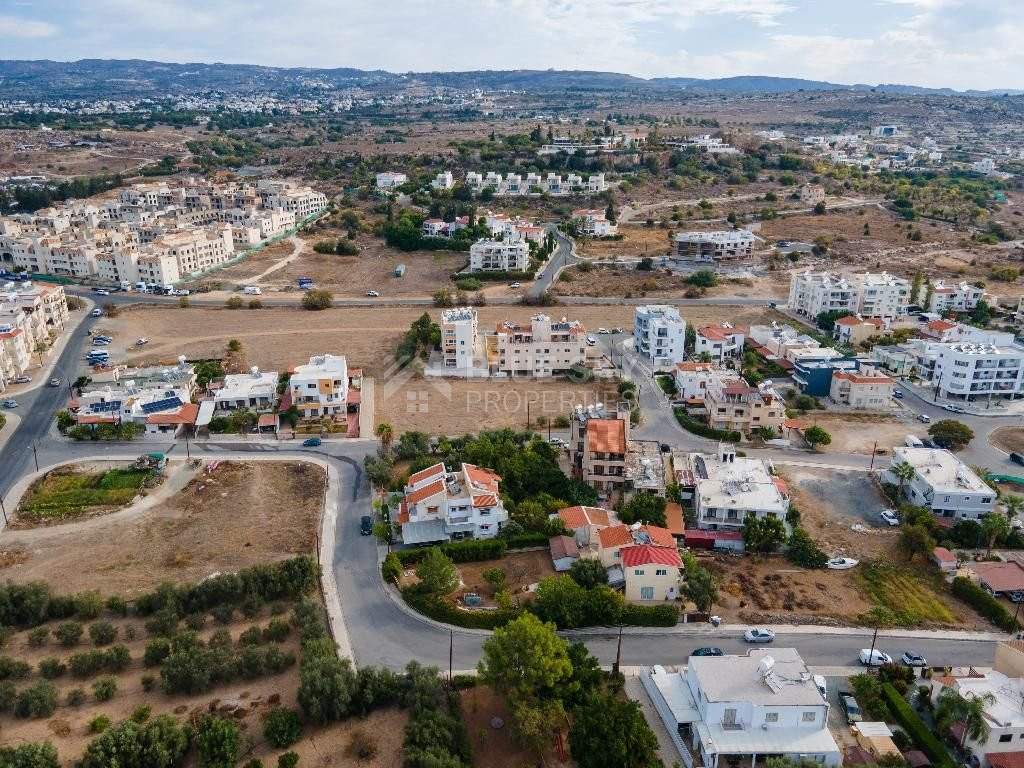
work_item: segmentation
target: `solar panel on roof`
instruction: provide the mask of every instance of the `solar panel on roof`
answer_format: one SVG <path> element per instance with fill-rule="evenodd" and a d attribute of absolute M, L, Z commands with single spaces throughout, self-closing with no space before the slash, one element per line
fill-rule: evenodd
<path fill-rule="evenodd" d="M 149 414 L 181 407 L 183 404 L 180 398 L 176 396 L 145 404 L 141 407 L 144 414 Z"/>
<path fill-rule="evenodd" d="M 91 406 L 91 410 L 94 412 L 100 412 L 117 411 L 121 409 L 122 401 L 118 400 L 96 403 Z"/>

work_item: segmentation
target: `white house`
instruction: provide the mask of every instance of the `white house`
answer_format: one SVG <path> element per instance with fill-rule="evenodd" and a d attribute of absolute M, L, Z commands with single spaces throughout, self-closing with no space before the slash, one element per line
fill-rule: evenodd
<path fill-rule="evenodd" d="M 444 171 L 439 173 L 431 183 L 431 187 L 436 190 L 446 190 L 451 189 L 454 185 L 454 179 L 453 174 L 449 171 Z"/>
<path fill-rule="evenodd" d="M 469 307 L 444 309 L 441 314 L 441 341 L 444 369 L 451 372 L 468 371 L 476 367 L 481 357 L 480 338 L 478 332 L 478 319 L 476 309 Z"/>
<path fill-rule="evenodd" d="M 788 303 L 790 309 L 799 314 L 813 318 L 824 312 L 833 311 L 856 312 L 856 294 L 852 285 L 845 279 L 831 275 L 827 272 L 817 273 L 806 271 L 792 273 Z"/>
<path fill-rule="evenodd" d="M 685 358 L 686 321 L 681 317 L 677 308 L 667 305 L 643 305 L 635 308 L 633 340 L 635 352 L 655 365 L 668 367 Z"/>
<path fill-rule="evenodd" d="M 741 357 L 743 353 L 745 334 L 744 329 L 738 328 L 728 323 L 697 328 L 694 353 L 698 358 L 707 354 L 712 361 L 721 364 L 726 360 Z"/>
<path fill-rule="evenodd" d="M 884 481 L 898 486 L 901 482 L 892 472 L 892 467 L 905 462 L 915 469 L 914 478 L 903 482 L 903 495 L 910 503 L 931 508 L 934 514 L 947 518 L 975 520 L 994 511 L 996 494 L 970 467 L 959 460 L 948 450 L 897 446 L 893 448 L 890 468 L 882 476 Z"/>
<path fill-rule="evenodd" d="M 346 415 L 347 411 L 347 401 L 349 385 L 349 375 L 345 357 L 328 354 L 310 357 L 308 364 L 297 365 L 289 380 L 289 386 L 292 396 L 292 404 L 297 407 L 302 418 L 314 418 L 320 416 Z"/>
<path fill-rule="evenodd" d="M 949 311 L 961 312 L 974 310 L 985 293 L 985 289 L 969 284 L 965 280 L 955 285 L 947 285 L 941 280 L 937 280 L 933 285 L 932 293 L 929 305 L 927 308 L 929 312 L 942 313 Z"/>
<path fill-rule="evenodd" d="M 407 544 L 421 544 L 471 538 L 494 538 L 509 515 L 501 502 L 499 485 L 501 478 L 490 470 L 466 463 L 456 472 L 450 472 L 440 463 L 409 476 L 398 518 L 403 542 Z"/>
<path fill-rule="evenodd" d="M 1024 732 L 1024 710 L 1020 707 L 1024 697 L 1024 680 L 1019 675 L 1009 676 L 998 670 L 990 670 L 985 672 L 953 677 L 941 677 L 932 681 L 932 691 L 936 698 L 943 688 L 949 687 L 966 699 L 987 700 L 984 707 L 984 719 L 988 727 L 986 740 L 977 740 L 964 735 L 964 744 L 978 760 L 979 768 L 1007 768 L 1018 764 L 1021 756 L 1021 736 Z M 995 664 L 999 665 L 999 654 L 1006 643 L 1000 643 Z"/>
<path fill-rule="evenodd" d="M 221 385 L 215 388 L 212 382 L 209 388 L 212 393 L 217 410 L 248 409 L 257 412 L 269 412 L 273 407 L 276 400 L 277 385 L 279 376 L 277 372 L 262 372 L 254 366 L 248 374 L 231 374 L 224 377 Z"/>
<path fill-rule="evenodd" d="M 398 172 L 393 172 L 389 171 L 376 174 L 376 189 L 381 190 L 390 190 L 405 184 L 409 181 L 406 174 Z"/>
<path fill-rule="evenodd" d="M 972 164 L 972 170 L 977 173 L 985 175 L 991 175 L 995 170 L 995 162 L 990 158 L 985 158 Z"/>
<path fill-rule="evenodd" d="M 470 272 L 491 271 L 525 272 L 529 263 L 529 245 L 524 241 L 514 241 L 508 242 L 482 239 L 471 245 L 470 251 Z"/>
<path fill-rule="evenodd" d="M 841 751 L 828 729 L 829 704 L 818 690 L 806 665 L 795 649 L 774 647 L 770 649 L 750 649 L 745 655 L 691 656 L 684 671 L 670 673 L 659 670 L 641 679 L 676 747 L 685 766 L 693 766 L 697 757 L 705 768 L 721 768 L 738 763 L 756 768 L 769 757 L 786 757 L 795 763 L 803 760 L 831 767 L 841 765 Z"/>
<path fill-rule="evenodd" d="M 934 345 L 937 354 L 933 376 L 940 397 L 963 399 L 969 402 L 981 399 L 990 400 L 994 397 L 1002 399 L 1015 399 L 1024 394 L 1024 348 L 1016 346 L 1001 346 L 993 344 L 970 342 Z"/>
<path fill-rule="evenodd" d="M 696 261 L 709 262 L 723 260 L 751 258 L 755 240 L 752 232 L 743 229 L 729 230 L 703 232 L 697 231 L 681 232 L 676 235 L 677 253 L 680 258 Z"/>
<path fill-rule="evenodd" d="M 555 320 L 543 313 L 532 317 L 529 323 L 517 323 L 506 321 L 496 327 L 497 345 L 496 370 L 510 376 L 550 377 L 568 375 L 573 364 L 586 362 L 586 329 L 579 321 Z"/>
<path fill-rule="evenodd" d="M 704 400 L 712 382 L 723 378 L 735 379 L 735 372 L 722 369 L 711 363 L 707 363 L 688 361 L 677 362 L 674 371 L 674 376 L 676 387 L 676 397 L 680 400 Z"/>

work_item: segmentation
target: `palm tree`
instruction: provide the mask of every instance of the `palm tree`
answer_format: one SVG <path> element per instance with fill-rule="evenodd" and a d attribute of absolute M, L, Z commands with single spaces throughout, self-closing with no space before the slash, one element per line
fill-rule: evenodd
<path fill-rule="evenodd" d="M 389 423 L 383 422 L 376 427 L 375 434 L 380 439 L 383 448 L 385 452 L 388 452 L 393 441 L 394 435 L 393 427 Z"/>
<path fill-rule="evenodd" d="M 1024 510 L 1024 497 L 1017 495 L 1011 494 L 1004 497 L 1003 502 L 1007 518 L 1012 520 Z"/>
<path fill-rule="evenodd" d="M 903 489 L 906 482 L 914 478 L 916 471 L 913 465 L 905 461 L 900 461 L 890 467 L 890 473 L 898 479 L 898 497 L 903 498 Z"/>
<path fill-rule="evenodd" d="M 987 544 L 987 556 L 990 555 L 996 539 L 1004 538 L 1010 533 L 1011 529 L 1009 520 L 1006 516 L 990 513 L 985 516 L 982 522 L 982 531 L 986 538 Z"/>
<path fill-rule="evenodd" d="M 966 698 L 952 688 L 946 686 L 939 694 L 936 710 L 936 721 L 943 730 L 955 723 L 961 723 L 965 729 L 960 744 L 961 748 L 969 737 L 974 742 L 985 742 L 988 738 L 990 730 L 984 714 L 986 708 L 995 702 L 995 697 L 990 692 L 980 696 L 971 694 Z"/>

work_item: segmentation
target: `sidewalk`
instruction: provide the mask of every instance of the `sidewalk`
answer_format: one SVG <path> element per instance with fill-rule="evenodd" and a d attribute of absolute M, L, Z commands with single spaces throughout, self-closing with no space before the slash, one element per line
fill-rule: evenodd
<path fill-rule="evenodd" d="M 85 308 L 81 310 L 69 311 L 69 318 L 54 344 L 45 352 L 46 358 L 40 367 L 26 369 L 26 375 L 32 376 L 32 381 L 26 385 L 11 384 L 4 392 L 4 397 L 10 397 L 14 399 L 47 384 L 65 348 L 71 339 L 76 336 L 79 328 L 88 317 L 95 304 L 88 297 L 75 295 L 85 303 Z M 37 355 L 33 351 L 32 358 Z M 66 386 L 69 382 L 61 382 Z"/>
<path fill-rule="evenodd" d="M 3 414 L 6 418 L 6 424 L 0 431 L 0 449 L 1 451 L 7 442 L 17 429 L 21 420 L 19 416 L 11 410 L 3 410 Z"/>
<path fill-rule="evenodd" d="M 930 639 L 956 641 L 998 641 L 1010 638 L 1008 633 L 937 630 L 894 629 L 878 629 L 878 638 Z M 715 636 L 734 633 L 739 639 L 750 625 L 733 625 L 723 624 L 718 627 L 703 623 L 679 624 L 674 627 L 625 627 L 622 634 L 656 636 L 663 635 L 700 636 L 704 635 Z M 837 627 L 813 625 L 768 625 L 777 635 L 798 634 L 827 635 L 841 635 L 855 637 L 871 637 L 875 630 L 868 627 Z M 609 635 L 618 633 L 615 627 L 593 627 L 573 630 L 562 633 L 571 636 Z"/>

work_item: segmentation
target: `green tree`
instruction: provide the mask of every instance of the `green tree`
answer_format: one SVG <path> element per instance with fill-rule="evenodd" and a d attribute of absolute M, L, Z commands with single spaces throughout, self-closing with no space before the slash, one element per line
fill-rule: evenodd
<path fill-rule="evenodd" d="M 585 589 L 568 575 L 557 575 L 541 579 L 536 588 L 534 610 L 543 620 L 552 622 L 560 629 L 569 629 L 578 627 L 585 623 L 587 594 Z"/>
<path fill-rule="evenodd" d="M 526 613 L 497 630 L 483 643 L 483 657 L 478 666 L 478 672 L 482 680 L 500 693 L 527 698 L 552 698 L 557 694 L 561 685 L 572 677 L 573 670 L 568 654 L 568 642 L 556 635 L 554 625 L 542 622 L 532 614 Z"/>
<path fill-rule="evenodd" d="M 382 447 L 385 453 L 389 453 L 394 437 L 394 431 L 392 426 L 389 423 L 383 422 L 378 424 L 375 430 L 375 434 L 381 442 Z"/>
<path fill-rule="evenodd" d="M 615 696 L 607 694 L 594 694 L 573 712 L 573 723 L 569 733 L 569 745 L 573 757 L 581 768 L 642 768 L 656 764 L 657 738 L 647 723 L 638 703 L 634 701 L 624 701 Z"/>
<path fill-rule="evenodd" d="M 512 703 L 511 722 L 514 739 L 523 746 L 539 754 L 550 744 L 555 732 L 565 720 L 565 713 L 560 700 L 547 700 L 535 701 L 517 700 Z"/>
<path fill-rule="evenodd" d="M 339 659 L 335 656 L 304 654 L 300 671 L 300 685 L 298 693 L 298 702 L 307 720 L 319 725 L 323 725 L 343 719 L 349 715 L 351 702 L 357 690 L 357 678 L 348 659 Z"/>
<path fill-rule="evenodd" d="M 806 568 L 824 568 L 828 560 L 828 555 L 818 547 L 809 534 L 803 528 L 795 527 L 787 542 L 786 557 L 793 563 Z"/>
<path fill-rule="evenodd" d="M 907 558 L 908 562 L 912 560 L 919 555 L 926 559 L 935 548 L 935 542 L 927 528 L 919 523 L 914 525 L 903 525 L 896 543 L 897 549 Z"/>
<path fill-rule="evenodd" d="M 914 466 L 905 461 L 901 460 L 890 467 L 889 472 L 898 480 L 898 497 L 902 499 L 905 483 L 911 481 L 915 477 L 916 473 Z"/>
<path fill-rule="evenodd" d="M 844 317 L 850 316 L 852 313 L 845 310 L 829 310 L 831 311 L 821 312 L 816 316 L 815 321 L 817 326 L 830 334 L 834 329 L 836 321 Z"/>
<path fill-rule="evenodd" d="M 986 540 L 987 550 L 986 554 L 990 555 L 993 547 L 997 541 L 1005 539 L 1009 534 L 1012 529 L 1009 520 L 1006 516 L 997 514 L 993 512 L 986 515 L 982 522 L 982 532 Z"/>
<path fill-rule="evenodd" d="M 286 749 L 298 741 L 302 735 L 302 725 L 298 713 L 288 708 L 278 707 L 271 711 L 264 723 L 263 730 L 264 737 L 275 749 Z"/>
<path fill-rule="evenodd" d="M 760 517 L 752 514 L 745 518 L 742 530 L 742 537 L 746 551 L 764 553 L 774 552 L 786 540 L 785 527 L 781 519 L 773 515 L 767 515 Z"/>
<path fill-rule="evenodd" d="M 333 296 L 329 291 L 321 289 L 312 289 L 304 293 L 302 300 L 302 307 L 307 310 L 314 311 L 319 311 L 327 309 L 333 306 Z"/>
<path fill-rule="evenodd" d="M 639 522 L 662 527 L 666 525 L 665 511 L 667 503 L 665 498 L 651 493 L 639 492 L 634 494 L 632 498 L 619 508 L 619 517 L 622 523 L 629 524 Z"/>
<path fill-rule="evenodd" d="M 52 684 L 46 681 L 38 681 L 20 692 L 14 705 L 14 715 L 19 718 L 33 718 L 37 719 L 50 717 L 56 709 L 58 692 Z"/>
<path fill-rule="evenodd" d="M 1008 494 L 1001 499 L 1004 506 L 1006 515 L 1011 521 L 1024 511 L 1024 497 L 1013 494 Z"/>
<path fill-rule="evenodd" d="M 30 742 L 14 747 L 0 747 L 0 765 L 4 768 L 59 768 L 60 764 L 56 748 L 48 741 L 42 742 Z"/>
<path fill-rule="evenodd" d="M 115 696 L 118 688 L 116 678 L 108 675 L 97 680 L 93 685 L 93 693 L 94 697 L 97 702 L 103 702 L 108 701 Z"/>
<path fill-rule="evenodd" d="M 295 751 L 290 751 L 279 755 L 277 762 L 277 768 L 295 768 L 298 764 L 299 760 L 299 756 Z"/>
<path fill-rule="evenodd" d="M 710 612 L 712 606 L 718 599 L 718 580 L 710 571 L 701 567 L 692 568 L 688 567 L 686 571 L 686 579 L 682 590 L 685 596 L 694 603 L 698 611 L 704 613 Z"/>
<path fill-rule="evenodd" d="M 952 724 L 959 723 L 963 724 L 964 730 L 960 743 L 961 748 L 969 740 L 980 742 L 986 742 L 991 731 L 984 711 L 995 702 L 995 697 L 991 692 L 966 698 L 950 687 L 944 687 L 940 692 L 936 702 L 935 715 L 936 723 L 941 731 L 947 731 Z"/>
<path fill-rule="evenodd" d="M 804 435 L 805 439 L 812 448 L 816 450 L 819 445 L 829 445 L 832 440 L 831 435 L 824 429 L 815 425 L 810 427 L 805 430 Z"/>
<path fill-rule="evenodd" d="M 969 444 L 974 437 L 974 433 L 972 429 L 963 423 L 953 419 L 945 419 L 932 424 L 928 430 L 929 435 L 940 447 L 952 450 L 958 450 Z"/>
<path fill-rule="evenodd" d="M 460 582 L 459 572 L 450 558 L 438 547 L 430 547 L 417 568 L 416 573 L 421 588 L 430 594 L 439 595 L 448 594 L 457 588 Z"/>
<path fill-rule="evenodd" d="M 506 582 L 506 575 L 504 570 L 498 566 L 484 570 L 482 574 L 484 579 L 495 593 L 505 588 Z"/>
<path fill-rule="evenodd" d="M 592 558 L 582 558 L 573 562 L 569 570 L 569 575 L 577 584 L 586 589 L 591 589 L 600 585 L 608 584 L 608 574 L 600 560 Z"/>
<path fill-rule="evenodd" d="M 913 275 L 909 299 L 909 304 L 916 304 L 919 297 L 923 281 L 923 273 L 919 268 Z M 867 230 L 865 234 L 870 233 Z"/>
<path fill-rule="evenodd" d="M 83 633 L 83 627 L 80 623 L 73 621 L 61 623 L 54 632 L 54 633 L 63 646 L 68 647 L 72 647 L 78 643 Z"/>
<path fill-rule="evenodd" d="M 199 728 L 197 739 L 198 753 L 198 765 L 202 768 L 234 768 L 238 760 L 241 750 L 241 738 L 237 725 L 232 721 L 210 716 L 203 718 Z"/>

